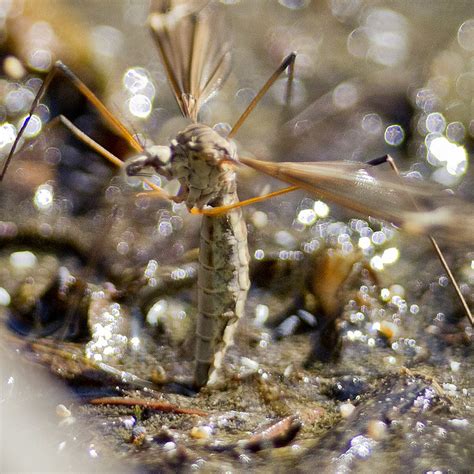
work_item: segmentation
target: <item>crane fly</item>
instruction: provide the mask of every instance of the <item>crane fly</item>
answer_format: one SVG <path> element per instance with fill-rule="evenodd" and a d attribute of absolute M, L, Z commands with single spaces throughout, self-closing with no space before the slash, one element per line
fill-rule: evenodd
<path fill-rule="evenodd" d="M 446 239 L 470 242 L 474 233 L 474 221 L 470 205 L 459 206 L 456 200 L 430 185 L 387 175 L 376 165 L 380 159 L 367 163 L 340 161 L 301 163 L 272 163 L 238 155 L 232 138 L 270 87 L 285 70 L 289 71 L 287 96 L 290 97 L 295 52 L 288 55 L 250 103 L 226 137 L 209 126 L 198 122 L 200 109 L 221 87 L 230 72 L 231 48 L 220 6 L 214 1 L 199 0 L 184 2 L 166 2 L 158 13 L 152 13 L 149 18 L 149 25 L 180 112 L 192 122 L 166 146 L 143 146 L 68 67 L 58 61 L 46 78 L 31 107 L 29 118 L 56 73 L 64 74 L 79 89 L 109 123 L 125 138 L 137 153 L 126 165 L 62 116 L 55 119 L 97 152 L 117 166 L 126 168 L 127 175 L 143 175 L 145 168 L 153 168 L 159 175 L 180 181 L 180 189 L 176 196 L 171 196 L 148 180 L 154 193 L 177 202 L 184 202 L 191 212 L 203 214 L 201 223 L 198 283 L 198 313 L 195 336 L 196 341 L 194 383 L 198 388 L 215 381 L 226 350 L 231 344 L 238 321 L 242 316 L 249 287 L 247 231 L 241 210 L 242 206 L 297 189 L 331 200 L 363 215 L 384 219 L 413 234 L 436 234 Z M 289 188 L 241 202 L 238 198 L 235 167 L 244 165 L 290 184 Z M 21 135 L 29 122 L 27 118 L 2 169 L 2 179 Z"/>

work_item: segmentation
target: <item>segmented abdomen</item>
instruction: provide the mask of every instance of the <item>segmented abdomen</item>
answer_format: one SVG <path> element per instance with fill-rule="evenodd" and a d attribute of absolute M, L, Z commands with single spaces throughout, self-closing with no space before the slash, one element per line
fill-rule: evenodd
<path fill-rule="evenodd" d="M 198 387 L 214 382 L 216 378 L 216 371 L 220 367 L 227 348 L 233 341 L 233 336 L 239 319 L 243 316 L 247 292 L 250 286 L 249 275 L 249 256 L 247 244 L 247 232 L 240 208 L 219 216 L 203 216 L 201 225 L 198 282 L 198 313 L 196 333 L 195 365 L 194 383 Z M 236 194 L 229 201 L 237 201 Z"/>

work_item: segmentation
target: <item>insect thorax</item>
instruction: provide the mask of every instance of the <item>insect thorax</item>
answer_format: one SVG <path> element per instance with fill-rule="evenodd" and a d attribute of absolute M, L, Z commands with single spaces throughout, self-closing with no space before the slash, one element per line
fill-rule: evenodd
<path fill-rule="evenodd" d="M 229 161 L 236 161 L 236 152 L 235 145 L 220 135 L 207 125 L 194 123 L 190 125 L 176 136 L 170 145 L 171 153 L 171 158 L 166 170 L 172 178 L 178 179 L 181 184 L 180 192 L 185 200 L 188 207 L 210 205 L 217 206 L 229 204 L 235 199 L 236 184 L 235 173 Z"/>

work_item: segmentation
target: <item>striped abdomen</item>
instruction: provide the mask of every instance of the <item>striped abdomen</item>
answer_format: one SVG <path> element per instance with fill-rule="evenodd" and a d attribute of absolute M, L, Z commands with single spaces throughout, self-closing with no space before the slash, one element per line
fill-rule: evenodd
<path fill-rule="evenodd" d="M 203 216 L 201 226 L 198 283 L 198 314 L 196 332 L 195 366 L 194 383 L 198 387 L 214 382 L 226 350 L 233 341 L 233 336 L 239 319 L 243 316 L 246 298 L 250 283 L 249 278 L 249 256 L 247 244 L 247 232 L 240 208 L 218 216 Z M 236 193 L 224 197 L 225 204 L 230 204 L 238 200 Z"/>

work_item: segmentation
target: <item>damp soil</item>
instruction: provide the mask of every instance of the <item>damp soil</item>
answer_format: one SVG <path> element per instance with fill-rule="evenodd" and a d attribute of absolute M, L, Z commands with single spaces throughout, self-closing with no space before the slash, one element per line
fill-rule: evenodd
<path fill-rule="evenodd" d="M 73 439 L 61 451 L 90 460 L 91 456 L 131 472 L 241 471 L 276 472 L 290 469 L 307 473 L 317 466 L 327 472 L 365 472 L 375 468 L 398 473 L 407 469 L 465 471 L 471 459 L 472 351 L 469 328 L 448 288 L 419 279 L 416 262 L 398 262 L 387 287 L 367 273 L 360 261 L 351 261 L 351 273 L 335 291 L 341 303 L 335 326 L 337 347 L 325 361 L 315 360 L 319 342 L 318 329 L 328 317 L 318 302 L 302 290 L 324 270 L 329 255 L 334 255 L 329 236 L 325 246 L 310 254 L 294 251 L 291 258 L 273 243 L 267 245 L 266 259 L 252 261 L 252 274 L 265 273 L 265 280 L 256 278 L 233 346 L 229 348 L 217 385 L 195 392 L 191 385 L 193 324 L 196 292 L 193 262 L 155 269 L 154 276 L 160 283 L 152 292 L 148 287 L 146 304 L 139 304 L 143 290 L 128 295 L 117 280 L 114 285 L 88 269 L 89 281 L 80 279 L 81 264 L 58 251 L 42 250 L 42 240 L 36 245 L 12 245 L 10 240 L 2 247 L 1 285 L 13 297 L 9 307 L 2 311 L 2 358 L 7 361 L 3 388 L 7 389 L 3 409 L 42 406 L 49 422 L 42 429 L 53 432 L 59 443 Z M 51 376 L 60 381 L 67 391 L 49 400 L 51 390 L 27 375 L 32 368 L 48 380 Z M 271 225 L 257 232 L 260 248 L 273 241 L 277 229 Z M 296 315 L 316 318 L 316 326 L 288 324 Z M 110 331 L 105 352 L 97 335 L 97 325 Z M 294 233 L 294 248 L 303 248 L 307 232 Z M 189 269 L 179 286 L 170 275 Z M 65 285 L 65 268 L 69 268 L 75 284 Z M 65 417 L 57 415 L 58 405 L 64 405 L 71 413 Z M 440 318 L 440 298 L 451 311 Z M 382 298 L 384 288 L 401 298 Z M 395 236 L 391 244 L 409 245 Z M 160 307 L 158 322 L 149 316 Z M 397 284 L 397 274 L 403 274 L 404 285 Z M 116 315 L 112 327 L 106 324 L 112 314 Z M 28 430 L 28 418 L 20 422 Z M 431 256 L 427 266 L 437 264 Z"/>

